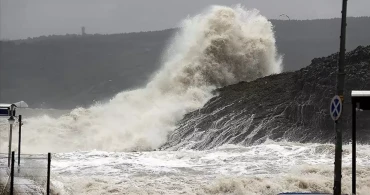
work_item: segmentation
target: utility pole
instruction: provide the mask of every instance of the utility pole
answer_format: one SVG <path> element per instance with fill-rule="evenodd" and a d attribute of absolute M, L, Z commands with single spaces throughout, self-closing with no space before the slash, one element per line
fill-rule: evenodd
<path fill-rule="evenodd" d="M 341 31 L 340 40 L 340 48 L 338 68 L 337 81 L 337 94 L 341 99 L 343 103 L 344 101 L 344 83 L 345 75 L 344 71 L 345 57 L 345 53 L 346 29 L 347 1 L 349 0 L 343 0 L 342 9 Z M 342 134 L 341 119 L 339 118 L 340 119 L 336 120 L 334 125 L 335 127 L 336 136 L 335 157 L 334 180 L 334 195 L 341 195 L 342 163 Z"/>

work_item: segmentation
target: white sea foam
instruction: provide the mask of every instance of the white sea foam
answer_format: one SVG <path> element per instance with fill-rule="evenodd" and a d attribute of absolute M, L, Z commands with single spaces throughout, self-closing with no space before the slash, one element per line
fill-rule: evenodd
<path fill-rule="evenodd" d="M 217 194 L 222 195 L 226 194 L 235 195 L 275 195 L 281 192 L 297 191 L 304 192 L 332 192 L 334 177 L 333 172 L 334 168 L 333 163 L 335 146 L 331 144 L 303 144 L 287 142 L 270 142 L 259 145 L 246 147 L 230 145 L 204 151 L 194 151 L 190 150 L 176 151 L 126 152 L 102 152 L 98 151 L 66 153 L 54 156 L 53 163 L 54 182 L 59 185 L 53 189 L 67 194 L 174 194 Z M 359 157 L 357 173 L 358 186 L 357 190 L 359 195 L 367 195 L 370 188 L 370 149 L 368 145 L 359 145 L 357 153 Z M 343 193 L 350 194 L 351 188 L 351 146 L 345 144 L 343 160 Z"/>
<path fill-rule="evenodd" d="M 281 59 L 277 54 L 272 24 L 256 10 L 247 10 L 240 6 L 233 7 L 213 6 L 200 14 L 185 20 L 181 23 L 181 29 L 172 39 L 163 57 L 163 64 L 161 68 L 144 88 L 119 93 L 106 104 L 94 105 L 87 109 L 81 108 L 75 109 L 71 113 L 55 119 L 48 116 L 43 116 L 26 120 L 23 135 L 24 152 L 60 152 L 95 149 L 109 151 L 153 150 L 166 142 L 167 135 L 176 128 L 176 124 L 186 113 L 199 108 L 213 96 L 212 91 L 216 88 L 242 81 L 248 81 L 281 71 Z M 2 145 L 1 150 L 7 147 Z"/>

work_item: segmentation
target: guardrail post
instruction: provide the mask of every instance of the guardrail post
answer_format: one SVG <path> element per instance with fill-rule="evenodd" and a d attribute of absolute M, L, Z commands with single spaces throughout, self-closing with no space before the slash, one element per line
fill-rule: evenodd
<path fill-rule="evenodd" d="M 10 176 L 11 175 L 10 190 L 10 195 L 13 195 L 14 193 L 14 168 L 15 158 L 14 160 L 15 156 L 14 158 L 15 153 L 16 152 L 12 151 L 11 164 L 11 172 Z"/>
<path fill-rule="evenodd" d="M 352 102 L 352 194 L 356 194 L 356 111 L 357 107 L 356 102 Z"/>
<path fill-rule="evenodd" d="M 46 194 L 49 195 L 50 195 L 50 178 L 51 162 L 51 153 L 48 153 L 48 160 L 47 175 L 47 190 Z"/>
<path fill-rule="evenodd" d="M 8 167 L 11 166 L 11 150 L 12 136 L 12 132 L 13 124 L 10 124 L 9 139 L 8 154 Z"/>
<path fill-rule="evenodd" d="M 19 125 L 19 131 L 18 146 L 18 166 L 20 166 L 20 162 L 21 146 L 21 135 L 22 119 L 22 115 L 19 115 L 18 119 Z"/>

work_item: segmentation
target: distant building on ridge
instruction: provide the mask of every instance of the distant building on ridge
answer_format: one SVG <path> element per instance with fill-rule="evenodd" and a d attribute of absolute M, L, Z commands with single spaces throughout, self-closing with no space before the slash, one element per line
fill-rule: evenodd
<path fill-rule="evenodd" d="M 82 35 L 81 33 L 82 36 L 86 35 L 85 31 L 85 27 L 83 25 L 81 29 L 82 31 Z"/>

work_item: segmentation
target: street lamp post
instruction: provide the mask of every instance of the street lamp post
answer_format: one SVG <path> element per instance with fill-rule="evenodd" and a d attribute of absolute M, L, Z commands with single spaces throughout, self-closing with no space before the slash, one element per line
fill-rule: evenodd
<path fill-rule="evenodd" d="M 12 131 L 13 125 L 15 122 L 14 115 L 13 117 L 14 111 L 14 107 L 12 104 L 10 111 L 11 115 L 10 113 L 10 118 L 8 120 L 10 126 L 9 137 L 9 144 L 8 159 L 8 167 L 10 167 L 11 153 L 12 136 Z"/>

